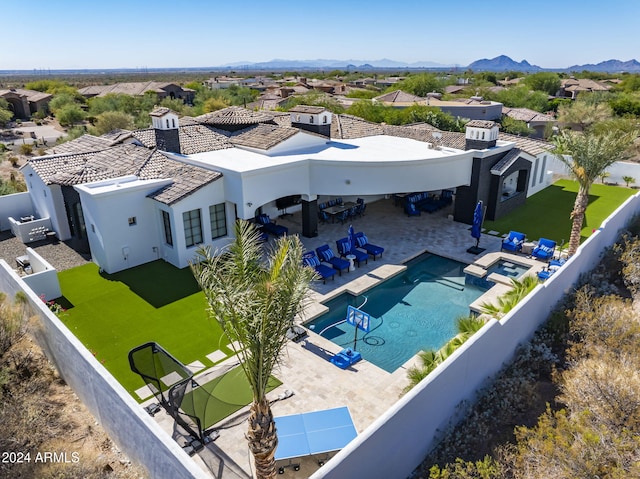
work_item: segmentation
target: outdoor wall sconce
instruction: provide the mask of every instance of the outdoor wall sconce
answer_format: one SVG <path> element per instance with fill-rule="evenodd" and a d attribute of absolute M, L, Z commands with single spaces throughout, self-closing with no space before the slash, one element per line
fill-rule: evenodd
<path fill-rule="evenodd" d="M 251 202 L 247 202 L 247 206 L 250 207 L 252 207 L 253 203 Z"/>
<path fill-rule="evenodd" d="M 351 180 L 349 179 L 348 179 L 344 182 L 348 185 L 351 184 Z"/>

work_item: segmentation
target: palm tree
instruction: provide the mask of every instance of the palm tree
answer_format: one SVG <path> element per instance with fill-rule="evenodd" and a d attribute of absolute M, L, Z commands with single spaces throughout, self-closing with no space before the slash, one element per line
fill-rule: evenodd
<path fill-rule="evenodd" d="M 626 132 L 619 130 L 612 130 L 602 133 L 596 133 L 588 131 L 581 133 L 564 131 L 553 140 L 557 147 L 555 153 L 558 159 L 566 165 L 571 175 L 580 185 L 571 215 L 572 223 L 568 254 L 572 256 L 576 252 L 580 242 L 580 235 L 588 202 L 589 189 L 594 182 L 602 173 L 605 169 L 614 163 L 630 157 L 630 148 L 637 136 L 637 132 Z"/>
<path fill-rule="evenodd" d="M 247 440 L 255 461 L 256 475 L 259 479 L 275 478 L 276 472 L 274 456 L 278 441 L 272 412 L 266 396 L 268 382 L 274 368 L 277 364 L 287 340 L 286 333 L 293 323 L 295 315 L 303 309 L 315 271 L 302 264 L 303 248 L 297 236 L 286 236 L 278 239 L 274 247 L 267 252 L 265 260 L 259 232 L 253 224 L 240 220 L 235 224 L 235 240 L 224 250 L 213 254 L 209 248 L 199 249 L 200 261 L 191 264 L 192 270 L 207 299 L 209 315 L 220 324 L 227 338 L 234 344 L 240 344 L 236 351 L 253 393 L 253 401 L 249 411 Z"/>
<path fill-rule="evenodd" d="M 437 351 L 431 350 L 422 350 L 418 354 L 420 365 L 410 367 L 407 371 L 407 377 L 410 381 L 409 385 L 404 388 L 403 392 L 407 392 L 416 385 L 430 373 L 440 364 L 445 361 L 448 357 L 468 339 L 479 330 L 480 330 L 485 323 L 484 319 L 472 315 L 460 317 L 456 320 L 458 334 Z"/>
<path fill-rule="evenodd" d="M 480 305 L 480 309 L 483 314 L 490 315 L 496 319 L 500 319 L 510 311 L 530 292 L 540 283 L 536 276 L 526 276 L 521 279 L 517 279 L 511 278 L 512 288 L 501 296 L 497 298 L 496 303 L 484 303 Z"/>

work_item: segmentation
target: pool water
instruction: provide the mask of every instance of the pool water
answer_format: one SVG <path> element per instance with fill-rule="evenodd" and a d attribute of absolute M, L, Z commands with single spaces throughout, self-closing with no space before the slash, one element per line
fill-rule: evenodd
<path fill-rule="evenodd" d="M 487 276 L 493 273 L 497 273 L 509 277 L 516 279 L 526 272 L 531 267 L 529 266 L 522 265 L 504 260 L 499 260 L 487 269 Z"/>
<path fill-rule="evenodd" d="M 406 271 L 382 283 L 360 296 L 344 293 L 325 303 L 330 310 L 304 326 L 343 347 L 353 347 L 355 328 L 344 321 L 348 305 L 356 307 L 371 315 L 369 333 L 358 330 L 356 348 L 366 360 L 389 372 L 394 371 L 421 350 L 438 349 L 457 334 L 456 318 L 469 315 L 469 305 L 487 290 L 478 286 L 465 284 L 464 263 L 427 253 L 408 263 Z"/>

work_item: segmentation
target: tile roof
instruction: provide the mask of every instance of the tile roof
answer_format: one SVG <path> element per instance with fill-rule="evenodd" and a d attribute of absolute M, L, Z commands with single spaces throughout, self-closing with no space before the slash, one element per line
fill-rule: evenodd
<path fill-rule="evenodd" d="M 414 95 L 405 92 L 401 90 L 397 90 L 374 98 L 374 100 L 379 102 L 394 103 L 415 103 L 424 101 L 424 98 Z"/>
<path fill-rule="evenodd" d="M 301 105 L 297 105 L 289 110 L 289 112 L 299 113 L 314 114 L 319 114 L 327 110 L 326 109 L 326 108 L 318 106 Z"/>
<path fill-rule="evenodd" d="M 297 128 L 266 124 L 259 124 L 237 132 L 230 137 L 230 141 L 234 145 L 261 149 L 267 150 L 288 139 L 301 131 Z"/>
<path fill-rule="evenodd" d="M 549 115 L 544 114 L 530 109 L 524 108 L 509 108 L 503 106 L 502 114 L 507 116 L 513 119 L 528 122 L 536 121 L 537 122 L 552 122 L 556 121 L 554 117 Z"/>
<path fill-rule="evenodd" d="M 222 127 L 232 125 L 232 126 L 245 125 L 247 126 L 272 121 L 273 117 L 269 113 L 252 111 L 238 106 L 231 106 L 226 108 L 202 115 L 195 118 L 199 123 L 213 126 Z"/>
<path fill-rule="evenodd" d="M 525 137 L 504 133 L 499 133 L 499 140 L 516 142 L 516 147 L 525 152 L 534 156 L 537 156 L 542 153 L 549 152 L 556 147 L 552 144 L 542 140 Z"/>
<path fill-rule="evenodd" d="M 77 91 L 81 94 L 87 96 L 104 96 L 108 94 L 125 94 L 135 96 L 140 96 L 149 91 L 159 93 L 163 93 L 167 87 L 172 86 L 172 85 L 178 87 L 180 86 L 170 82 L 160 82 L 151 81 L 147 82 L 126 82 L 109 85 L 97 85 L 81 88 Z M 182 88 L 183 91 L 194 91 L 186 88 Z"/>
<path fill-rule="evenodd" d="M 26 97 L 28 101 L 37 102 L 46 99 L 50 99 L 54 96 L 48 93 L 31 90 L 23 89 L 4 89 L 0 90 L 0 97 L 10 94 L 15 94 Z"/>
<path fill-rule="evenodd" d="M 99 151 L 80 153 L 72 153 L 64 155 L 46 156 L 32 159 L 28 162 L 41 179 L 47 184 L 57 184 L 65 186 L 75 185 L 127 175 L 135 174 L 152 152 L 146 148 L 132 144 L 115 145 Z"/>
<path fill-rule="evenodd" d="M 156 179 L 163 178 L 172 179 L 171 183 L 148 195 L 148 197 L 167 205 L 171 205 L 192 194 L 204 186 L 222 177 L 222 173 L 205 169 L 170 159 L 158 151 L 154 151 L 150 157 L 140 169 L 138 175 L 140 179 Z"/>
<path fill-rule="evenodd" d="M 355 116 L 344 114 L 339 115 L 334 115 L 334 116 L 331 126 L 331 137 L 339 139 L 351 139 L 384 134 L 384 130 L 382 125 L 364 120 L 364 119 Z"/>
<path fill-rule="evenodd" d="M 47 149 L 47 153 L 50 155 L 69 154 L 75 153 L 76 154 L 102 150 L 108 148 L 113 145 L 113 141 L 109 138 L 99 137 L 87 134 L 70 141 L 55 145 Z"/>
<path fill-rule="evenodd" d="M 472 120 L 465 124 L 467 125 L 465 126 L 479 128 L 484 128 L 488 129 L 492 128 L 498 124 L 493 121 L 485 120 Z"/>
<path fill-rule="evenodd" d="M 202 124 L 194 123 L 183 125 L 181 120 L 178 130 L 180 143 L 181 153 L 186 154 L 192 154 L 234 147 L 228 139 L 228 133 Z M 155 148 L 156 144 L 155 130 L 152 128 L 141 130 L 137 130 L 132 133 L 133 137 L 148 148 Z"/>
<path fill-rule="evenodd" d="M 173 111 L 169 108 L 165 107 L 157 107 L 152 111 L 151 111 L 149 115 L 155 117 L 159 117 L 171 112 Z"/>
<path fill-rule="evenodd" d="M 514 162 L 518 159 L 521 152 L 518 148 L 514 148 L 509 150 L 506 155 L 495 164 L 491 169 L 491 174 L 495 175 L 502 176 Z"/>

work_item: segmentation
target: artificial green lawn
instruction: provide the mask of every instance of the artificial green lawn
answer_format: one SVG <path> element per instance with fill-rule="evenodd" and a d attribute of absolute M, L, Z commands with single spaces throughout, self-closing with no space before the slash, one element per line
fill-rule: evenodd
<path fill-rule="evenodd" d="M 536 240 L 543 237 L 555 240 L 559 245 L 561 241 L 568 242 L 571 229 L 571 223 L 570 214 L 573 208 L 578 188 L 578 182 L 567 180 L 560 180 L 527 199 L 526 204 L 513 212 L 496 221 L 485 221 L 483 227 L 488 231 L 494 230 L 506 235 L 511 230 L 518 231 L 526 234 L 528 240 Z M 594 230 L 600 227 L 603 221 L 629 197 L 633 195 L 638 191 L 629 188 L 597 184 L 593 184 L 590 189 L 589 202 L 581 235 L 582 241 L 591 235 Z"/>
<path fill-rule="evenodd" d="M 68 309 L 61 317 L 62 321 L 111 373 L 135 399 L 140 400 L 133 392 L 144 385 L 140 377 L 130 370 L 127 354 L 133 348 L 149 341 L 155 341 L 185 365 L 198 360 L 208 367 L 214 365 L 205 356 L 219 348 L 229 356 L 233 353 L 218 324 L 207 317 L 205 298 L 188 267 L 180 270 L 163 261 L 159 260 L 111 275 L 99 272 L 97 265 L 92 263 L 58 273 L 63 296 L 58 302 Z"/>
<path fill-rule="evenodd" d="M 184 398 L 181 404 L 181 409 L 188 414 L 197 416 L 202 419 L 202 427 L 206 429 L 250 403 L 252 399 L 252 394 L 248 380 L 242 368 L 239 366 L 185 394 Z M 267 391 L 271 391 L 282 383 L 272 376 L 268 383 Z"/>

